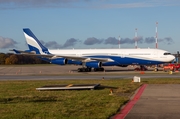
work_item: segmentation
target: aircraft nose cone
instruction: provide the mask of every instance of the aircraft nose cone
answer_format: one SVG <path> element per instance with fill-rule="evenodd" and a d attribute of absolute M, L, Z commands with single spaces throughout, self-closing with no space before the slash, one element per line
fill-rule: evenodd
<path fill-rule="evenodd" d="M 171 62 L 175 60 L 175 56 L 171 55 L 170 59 L 171 61 Z"/>

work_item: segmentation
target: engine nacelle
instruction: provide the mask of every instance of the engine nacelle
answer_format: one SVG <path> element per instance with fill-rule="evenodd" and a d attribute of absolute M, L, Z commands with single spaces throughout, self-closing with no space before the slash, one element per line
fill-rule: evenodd
<path fill-rule="evenodd" d="M 81 61 L 69 60 L 68 59 L 67 64 L 73 64 L 78 65 L 82 65 L 82 62 Z"/>
<path fill-rule="evenodd" d="M 86 62 L 86 66 L 89 67 L 96 68 L 100 68 L 102 66 L 102 62 L 92 61 L 94 62 Z"/>
<path fill-rule="evenodd" d="M 67 62 L 68 60 L 64 58 L 55 58 L 57 59 L 52 59 L 50 63 L 54 64 L 63 65 L 67 64 Z"/>

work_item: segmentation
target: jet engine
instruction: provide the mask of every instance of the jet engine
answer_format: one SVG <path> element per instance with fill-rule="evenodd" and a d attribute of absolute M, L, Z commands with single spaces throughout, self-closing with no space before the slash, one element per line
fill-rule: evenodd
<path fill-rule="evenodd" d="M 52 59 L 50 63 L 54 64 L 63 65 L 67 64 L 67 61 L 69 61 L 65 58 L 55 58 L 57 59 Z"/>
<path fill-rule="evenodd" d="M 86 65 L 88 67 L 96 68 L 100 68 L 102 66 L 102 62 L 92 61 L 94 62 L 86 62 L 85 66 Z"/>

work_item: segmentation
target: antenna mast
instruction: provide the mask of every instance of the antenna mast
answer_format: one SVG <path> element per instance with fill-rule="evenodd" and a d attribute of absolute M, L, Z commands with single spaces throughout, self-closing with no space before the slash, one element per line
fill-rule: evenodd
<path fill-rule="evenodd" d="M 158 39 L 158 22 L 156 22 L 156 48 L 158 48 L 158 43 L 157 45 Z"/>
<path fill-rule="evenodd" d="M 135 47 L 137 50 L 137 27 L 135 30 Z"/>
<path fill-rule="evenodd" d="M 119 50 L 120 48 L 120 35 L 119 37 Z"/>

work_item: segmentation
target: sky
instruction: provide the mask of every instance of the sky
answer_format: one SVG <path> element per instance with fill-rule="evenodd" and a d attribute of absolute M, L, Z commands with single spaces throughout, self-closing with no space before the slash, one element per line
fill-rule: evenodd
<path fill-rule="evenodd" d="M 82 49 L 119 48 L 119 35 L 120 37 L 120 48 L 135 48 L 135 29 L 137 29 L 137 48 L 155 48 L 156 26 L 156 22 L 158 27 L 157 29 L 158 47 L 160 49 L 166 50 L 172 53 L 175 53 L 180 50 L 180 12 L 180 0 L 0 0 L 0 52 L 7 53 L 12 49 L 26 50 L 28 49 L 23 32 L 22 28 L 30 28 L 43 45 L 50 49 Z"/>

